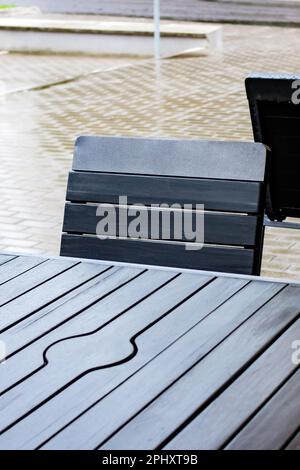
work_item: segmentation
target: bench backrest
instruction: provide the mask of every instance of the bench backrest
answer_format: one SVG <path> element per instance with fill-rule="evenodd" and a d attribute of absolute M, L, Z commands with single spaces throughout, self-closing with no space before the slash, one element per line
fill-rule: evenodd
<path fill-rule="evenodd" d="M 80 137 L 76 143 L 72 170 L 69 175 L 60 255 L 67 256 L 196 269 L 252 274 L 259 274 L 260 270 L 263 238 L 263 219 L 266 184 L 266 148 L 261 144 L 237 142 L 215 142 L 191 140 L 174 140 L 104 137 Z M 195 204 L 204 205 L 204 246 L 197 240 L 187 244 L 190 239 L 183 230 L 178 234 L 178 220 L 170 205 L 174 204 L 185 205 L 184 216 L 192 215 L 195 229 L 195 216 L 203 213 Z M 98 222 L 108 216 L 104 212 L 99 216 L 99 203 L 113 205 L 116 210 L 117 234 L 108 223 L 103 227 Z M 146 213 L 148 224 L 138 225 L 139 236 L 128 236 L 127 229 L 131 222 Z M 151 217 L 152 210 L 159 214 L 159 229 L 153 236 L 154 223 Z M 163 215 L 170 216 L 170 232 L 166 235 L 162 220 Z M 153 204 L 164 204 L 165 208 L 148 209 Z M 128 220 L 119 218 L 120 212 L 128 214 Z M 119 196 L 126 196 L 127 200 L 120 205 Z M 136 214 L 134 209 L 137 204 L 144 204 Z M 99 234 L 109 237 L 100 240 Z"/>
<path fill-rule="evenodd" d="M 254 137 L 254 141 L 263 143 L 271 149 L 270 168 L 270 193 L 267 203 L 266 212 L 271 220 L 282 220 L 288 216 L 300 217 L 300 180 L 299 176 L 300 168 L 300 92 L 300 76 L 261 74 L 250 75 L 246 80 L 246 89 L 250 108 Z"/>

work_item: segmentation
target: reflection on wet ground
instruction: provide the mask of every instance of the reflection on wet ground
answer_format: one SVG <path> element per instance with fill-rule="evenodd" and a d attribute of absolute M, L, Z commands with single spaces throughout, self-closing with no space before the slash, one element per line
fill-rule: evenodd
<path fill-rule="evenodd" d="M 129 57 L 119 58 L 106 56 L 105 57 L 58 54 L 31 54 L 9 53 L 3 50 L 0 54 L 0 67 L 1 93 L 49 85 L 62 81 L 67 80 L 97 71 L 101 72 L 126 65 L 141 59 Z"/>
<path fill-rule="evenodd" d="M 81 134 L 148 136 L 167 136 L 221 139 L 252 140 L 250 121 L 243 83 L 245 76 L 252 71 L 297 71 L 300 67 L 299 47 L 300 33 L 298 29 L 227 25 L 225 29 L 225 53 L 205 57 L 178 59 L 162 61 L 159 70 L 149 61 L 106 71 L 110 64 L 99 58 L 58 57 L 36 56 L 0 56 L 1 70 L 0 79 L 13 88 L 60 80 L 62 76 L 68 77 L 103 67 L 101 71 L 64 84 L 27 92 L 2 95 L 0 110 L 0 133 L 1 155 L 0 189 L 2 202 L 0 210 L 0 250 L 58 253 L 67 174 L 71 163 L 72 150 L 75 137 Z M 300 252 L 300 232 L 268 229 L 263 264 L 263 274 L 300 277 L 300 262 L 296 259 Z"/>

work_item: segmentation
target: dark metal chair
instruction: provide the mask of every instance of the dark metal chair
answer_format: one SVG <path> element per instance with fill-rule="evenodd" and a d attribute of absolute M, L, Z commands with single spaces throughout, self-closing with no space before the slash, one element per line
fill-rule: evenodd
<path fill-rule="evenodd" d="M 263 224 L 266 184 L 266 149 L 262 144 L 238 142 L 212 142 L 196 140 L 175 140 L 102 137 L 80 137 L 76 143 L 72 170 L 69 175 L 60 255 L 67 256 L 217 271 L 254 274 L 260 273 L 264 229 Z M 127 196 L 126 211 L 142 203 L 147 207 L 138 208 L 138 214 L 146 211 L 148 217 L 149 213 L 148 206 L 152 204 L 189 204 L 193 206 L 192 215 L 197 214 L 195 204 L 204 204 L 204 246 L 200 249 L 186 249 L 186 236 L 179 237 L 174 231 L 175 214 L 172 208 L 157 208 L 159 215 L 159 230 L 154 238 L 150 220 L 147 229 L 142 229 L 139 237 L 133 239 L 123 234 L 118 220 L 116 234 L 106 227 L 101 233 L 107 239 L 99 239 L 96 227 L 101 218 L 96 214 L 98 203 L 113 204 L 118 216 L 125 207 L 120 206 L 119 196 Z M 162 211 L 170 212 L 171 235 L 167 240 L 161 228 Z M 133 219 L 133 215 L 129 213 L 125 228 Z"/>
<path fill-rule="evenodd" d="M 269 219 L 265 221 L 266 225 L 296 228 L 300 228 L 300 224 L 287 222 L 281 223 L 287 217 L 300 217 L 300 124 L 300 111 L 299 98 L 300 76 L 284 75 L 256 74 L 248 77 L 245 82 L 247 95 L 249 103 L 255 142 L 262 142 L 271 149 L 270 167 L 270 182 L 266 205 L 266 212 Z"/>

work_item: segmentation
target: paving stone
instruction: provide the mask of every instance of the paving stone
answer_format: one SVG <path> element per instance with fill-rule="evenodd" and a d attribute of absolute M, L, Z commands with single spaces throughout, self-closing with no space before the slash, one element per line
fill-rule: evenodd
<path fill-rule="evenodd" d="M 183 58 L 161 61 L 159 68 L 151 60 L 106 72 L 98 72 L 65 84 L 25 93 L 8 94 L 0 107 L 0 133 L 1 155 L 0 192 L 2 202 L 0 220 L 0 246 L 10 248 L 54 254 L 58 254 L 67 176 L 71 163 L 74 140 L 80 134 L 202 138 L 230 140 L 252 140 L 252 132 L 247 102 L 244 89 L 244 78 L 252 71 L 276 71 L 297 72 L 300 68 L 300 35 L 298 29 L 263 26 L 244 26 L 224 25 L 224 52 L 204 57 Z M 266 233 L 262 275 L 300 277 L 300 231 L 267 228 Z M 10 66 L 15 81 L 18 75 L 26 82 L 26 61 L 16 54 L 14 62 L 6 63 L 8 78 Z M 22 246 L 14 232 L 24 234 L 24 240 L 33 244 L 32 249 Z M 49 77 L 55 75 L 55 62 L 51 59 L 49 66 Z M 37 62 L 28 54 L 28 64 L 33 60 L 34 66 L 27 65 L 30 70 L 35 70 Z M 72 61 L 69 57 L 65 65 L 72 74 Z M 37 67 L 35 76 L 29 77 L 28 82 L 39 80 Z M 6 236 L 7 231 L 11 233 L 15 243 L 10 243 Z M 44 66 L 48 59 L 43 56 Z M 0 66 L 2 59 L 7 56 L 0 56 Z"/>
<path fill-rule="evenodd" d="M 35 54 L 8 53 L 0 56 L 0 83 L 1 85 L 0 92 L 11 92 L 15 90 L 29 89 L 35 87 L 47 86 L 52 83 L 72 79 L 77 76 L 88 73 L 92 73 L 96 70 L 104 70 L 123 65 L 139 59 L 124 57 L 125 58 L 111 57 L 104 57 L 84 55 Z"/>

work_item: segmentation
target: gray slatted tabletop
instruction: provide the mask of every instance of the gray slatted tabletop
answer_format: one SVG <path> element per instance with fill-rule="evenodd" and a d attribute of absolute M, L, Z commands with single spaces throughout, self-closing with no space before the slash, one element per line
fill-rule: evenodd
<path fill-rule="evenodd" d="M 0 449 L 7 449 L 234 449 L 258 449 L 299 448 L 300 422 L 300 374 L 298 362 L 292 359 L 294 341 L 300 340 L 300 285 L 239 276 L 149 268 L 133 265 L 110 265 L 104 262 L 90 262 L 64 258 L 51 259 L 1 254 L 0 259 L 0 346 L 5 352 L 5 361 L 0 364 Z"/>

